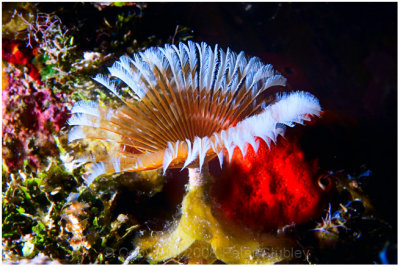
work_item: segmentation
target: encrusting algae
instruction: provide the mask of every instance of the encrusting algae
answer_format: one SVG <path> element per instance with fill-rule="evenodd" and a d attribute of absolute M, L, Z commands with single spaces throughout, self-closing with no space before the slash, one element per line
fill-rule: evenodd
<path fill-rule="evenodd" d="M 274 100 L 265 102 L 261 94 L 272 86 L 285 86 L 286 79 L 274 70 L 272 66 L 263 64 L 257 57 L 247 59 L 243 52 L 237 54 L 229 50 L 225 51 L 217 46 L 213 49 L 204 43 L 187 42 L 189 44 L 167 45 L 163 48 L 150 48 L 130 58 L 123 56 L 109 68 L 110 74 L 119 80 L 114 80 L 99 74 L 94 78 L 120 99 L 123 105 L 116 109 L 100 106 L 94 102 L 77 102 L 73 108 L 69 124 L 74 126 L 69 133 L 69 141 L 96 139 L 109 143 L 106 151 L 91 151 L 78 161 L 91 163 L 93 169 L 86 178 L 88 186 L 98 175 L 156 169 L 181 168 L 189 168 L 189 187 L 182 205 L 182 217 L 173 230 L 152 237 L 142 238 L 137 241 L 137 246 L 153 260 L 160 261 L 186 253 L 191 260 L 210 263 L 218 259 L 228 263 L 274 263 L 285 258 L 281 255 L 261 248 L 268 246 L 278 249 L 287 246 L 289 242 L 283 238 L 271 235 L 260 237 L 237 235 L 225 230 L 212 214 L 208 196 L 209 176 L 207 162 L 217 156 L 222 167 L 225 153 L 230 161 L 236 146 L 245 157 L 250 145 L 256 153 L 261 142 L 265 142 L 268 146 L 284 133 L 285 126 L 294 126 L 319 115 L 321 110 L 318 100 L 309 93 L 299 92 L 277 95 Z M 194 255 L 195 248 L 210 251 L 207 255 Z"/>

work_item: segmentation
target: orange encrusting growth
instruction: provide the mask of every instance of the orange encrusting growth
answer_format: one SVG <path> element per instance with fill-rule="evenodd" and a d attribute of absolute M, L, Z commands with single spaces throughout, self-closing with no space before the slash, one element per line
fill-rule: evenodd
<path fill-rule="evenodd" d="M 314 176 L 316 167 L 305 160 L 303 153 L 295 143 L 283 140 L 269 149 L 264 141 L 260 140 L 260 146 L 257 154 L 250 146 L 244 160 L 239 149 L 235 149 L 232 162 L 216 181 L 212 189 L 216 212 L 232 221 L 239 221 L 245 226 L 264 231 L 275 230 L 286 225 L 304 223 L 317 216 L 321 211 L 321 200 L 323 191 L 318 186 Z"/>

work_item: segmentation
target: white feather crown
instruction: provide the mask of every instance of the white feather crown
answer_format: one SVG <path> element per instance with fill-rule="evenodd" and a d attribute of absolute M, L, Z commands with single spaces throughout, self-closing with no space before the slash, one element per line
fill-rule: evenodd
<path fill-rule="evenodd" d="M 222 165 L 224 151 L 228 152 L 230 159 L 236 145 L 245 155 L 246 151 L 245 145 L 249 143 L 256 151 L 258 146 L 255 138 L 260 137 L 268 144 L 276 139 L 279 134 L 283 134 L 280 124 L 291 126 L 295 123 L 302 123 L 313 115 L 319 115 L 321 110 L 318 100 L 309 93 L 301 92 L 279 95 L 274 103 L 263 108 L 257 97 L 268 88 L 276 85 L 285 86 L 286 79 L 275 71 L 271 65 L 264 65 L 257 56 L 247 59 L 242 51 L 238 54 L 229 50 L 225 51 L 217 47 L 213 49 L 205 43 L 200 44 L 189 42 L 187 44 L 167 45 L 163 48 L 150 48 L 130 58 L 123 56 L 109 68 L 110 74 L 124 82 L 129 88 L 126 96 L 115 82 L 100 74 L 93 78 L 119 97 L 123 104 L 117 109 L 102 107 L 93 102 L 77 102 L 72 109 L 73 115 L 67 123 L 73 126 L 68 137 L 70 142 L 86 138 L 106 141 L 114 145 L 105 153 L 92 152 L 92 156 L 84 159 L 85 162 L 94 162 L 92 172 L 87 181 L 89 185 L 97 176 L 107 173 L 124 172 L 162 168 L 164 172 L 169 167 L 202 166 L 208 160 L 217 155 Z"/>

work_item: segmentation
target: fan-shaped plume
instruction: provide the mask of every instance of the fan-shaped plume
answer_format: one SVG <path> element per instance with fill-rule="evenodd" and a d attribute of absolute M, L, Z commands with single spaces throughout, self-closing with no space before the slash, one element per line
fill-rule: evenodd
<path fill-rule="evenodd" d="M 236 145 L 245 153 L 247 143 L 257 149 L 256 137 L 260 137 L 268 143 L 275 140 L 282 131 L 281 125 L 293 126 L 293 123 L 302 123 L 312 115 L 319 115 L 321 109 L 317 99 L 308 93 L 299 92 L 278 96 L 274 103 L 266 107 L 257 97 L 271 86 L 284 86 L 286 79 L 275 71 L 271 65 L 265 65 L 256 57 L 247 59 L 243 52 L 237 54 L 229 50 L 225 51 L 217 47 L 213 49 L 205 43 L 198 44 L 191 42 L 187 44 L 167 45 L 163 48 L 152 48 L 134 55 L 133 59 L 124 56 L 109 69 L 111 74 L 125 83 L 130 89 L 127 95 L 118 89 L 116 81 L 102 75 L 97 75 L 95 79 L 120 98 L 122 105 L 119 109 L 103 108 L 92 102 L 77 102 L 72 110 L 73 115 L 69 121 L 69 125 L 74 125 L 69 134 L 69 141 L 81 140 L 85 138 L 102 140 L 118 145 L 118 149 L 111 149 L 105 154 L 97 155 L 96 151 L 86 160 L 96 162 L 92 175 L 88 178 L 89 182 L 97 176 L 105 173 L 124 172 L 161 168 L 165 170 L 169 167 L 179 168 L 191 166 L 200 166 L 217 155 L 222 165 L 223 152 L 227 151 L 230 158 Z"/>

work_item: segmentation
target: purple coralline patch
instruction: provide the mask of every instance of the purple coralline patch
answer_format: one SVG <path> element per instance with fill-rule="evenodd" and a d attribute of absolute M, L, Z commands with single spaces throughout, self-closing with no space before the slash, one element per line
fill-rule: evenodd
<path fill-rule="evenodd" d="M 37 84 L 19 70 L 17 69 L 9 73 L 6 87 L 2 91 L 3 111 L 3 157 L 9 170 L 20 168 L 25 159 L 29 161 L 33 167 L 40 168 L 41 163 L 45 162 L 46 156 L 50 155 L 58 151 L 52 136 L 53 133 L 59 131 L 68 118 L 68 111 L 64 104 L 64 96 L 59 93 L 54 93 L 48 88 Z"/>

